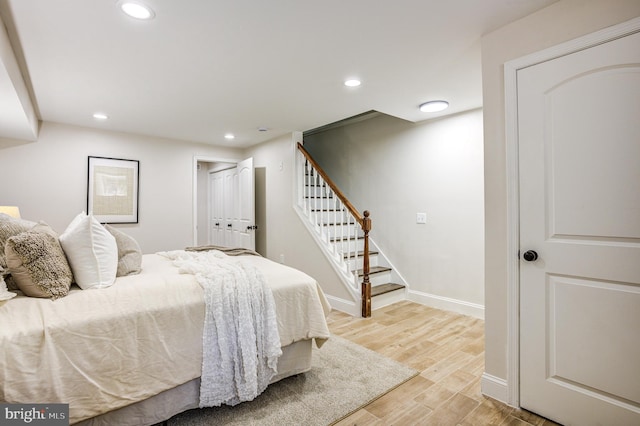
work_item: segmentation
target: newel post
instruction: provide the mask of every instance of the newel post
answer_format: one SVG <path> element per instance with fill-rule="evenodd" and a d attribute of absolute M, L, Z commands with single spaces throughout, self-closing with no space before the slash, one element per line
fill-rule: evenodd
<path fill-rule="evenodd" d="M 369 277 L 370 270 L 369 259 L 369 242 L 368 235 L 371 228 L 371 219 L 369 218 L 370 212 L 365 210 L 363 213 L 362 227 L 364 234 L 363 270 L 363 281 L 361 287 L 362 311 L 362 317 L 366 318 L 371 317 L 371 285 Z"/>

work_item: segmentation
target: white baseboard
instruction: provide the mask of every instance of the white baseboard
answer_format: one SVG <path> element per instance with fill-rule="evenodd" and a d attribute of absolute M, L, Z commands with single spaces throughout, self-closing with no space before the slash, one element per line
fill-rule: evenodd
<path fill-rule="evenodd" d="M 325 295 L 330 304 L 332 308 L 342 312 L 346 313 L 355 317 L 360 317 L 361 313 L 360 311 L 361 307 L 351 300 L 347 300 L 339 298 L 326 294 Z"/>
<path fill-rule="evenodd" d="M 454 312 L 464 315 L 466 315 L 481 319 L 484 319 L 484 306 L 464 301 L 425 293 L 412 290 L 408 290 L 407 295 L 407 299 L 423 305 Z"/>
<path fill-rule="evenodd" d="M 486 373 L 483 373 L 481 380 L 481 390 L 482 394 L 489 397 L 497 400 L 506 404 L 508 404 L 508 390 L 507 381 L 505 380 Z"/>

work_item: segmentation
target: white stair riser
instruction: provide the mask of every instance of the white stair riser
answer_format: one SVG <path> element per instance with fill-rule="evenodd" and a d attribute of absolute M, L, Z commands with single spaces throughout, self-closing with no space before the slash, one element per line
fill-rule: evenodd
<path fill-rule="evenodd" d="M 388 293 L 382 294 L 372 298 L 372 311 L 406 299 L 406 293 L 404 289 L 400 290 L 396 290 Z"/>
<path fill-rule="evenodd" d="M 360 234 L 358 227 L 347 225 L 328 225 L 324 224 L 320 226 L 322 231 L 331 237 L 340 237 L 355 236 Z"/>
<path fill-rule="evenodd" d="M 349 259 L 347 263 L 349 264 L 349 269 L 351 270 L 355 270 L 362 269 L 363 267 L 363 258 L 361 257 L 356 258 L 358 259 Z M 370 267 L 378 266 L 378 256 L 374 255 L 370 255 Z"/>
<path fill-rule="evenodd" d="M 351 240 L 335 241 L 334 243 L 338 252 L 343 253 L 363 251 L 364 241 L 363 239 L 358 239 L 356 240 Z"/>
<path fill-rule="evenodd" d="M 345 213 L 331 211 L 327 212 L 327 211 L 318 212 L 312 211 L 311 213 L 312 217 L 316 220 L 316 223 L 321 223 L 329 225 L 338 224 L 351 224 L 351 226 L 355 226 L 360 227 L 360 225 L 355 223 L 348 213 L 344 212 Z"/>
<path fill-rule="evenodd" d="M 391 272 L 389 271 L 387 272 L 383 272 L 369 275 L 369 280 L 372 286 L 387 284 L 387 283 L 391 282 Z M 359 277 L 357 281 L 362 282 L 363 277 Z"/>

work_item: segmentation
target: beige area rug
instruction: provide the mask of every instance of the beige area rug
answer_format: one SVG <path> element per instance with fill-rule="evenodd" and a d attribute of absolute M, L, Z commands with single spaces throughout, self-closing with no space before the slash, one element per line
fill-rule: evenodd
<path fill-rule="evenodd" d="M 243 403 L 233 407 L 226 406 L 192 410 L 176 415 L 167 422 L 169 426 L 231 425 L 282 426 L 294 425 L 315 426 L 326 426 L 352 413 L 418 374 L 419 372 L 337 336 L 332 336 L 319 351 L 314 347 L 312 366 L 311 371 L 282 380 L 268 387 L 265 392 L 252 401 Z"/>

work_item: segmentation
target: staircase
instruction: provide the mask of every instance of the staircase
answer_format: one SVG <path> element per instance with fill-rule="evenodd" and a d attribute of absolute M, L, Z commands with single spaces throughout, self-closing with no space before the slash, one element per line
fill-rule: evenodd
<path fill-rule="evenodd" d="M 367 210 L 361 215 L 352 205 L 302 146 L 298 144 L 296 167 L 298 179 L 296 210 L 329 261 L 353 297 L 361 306 L 361 316 L 370 317 L 371 310 L 404 299 L 406 284 L 384 255 L 368 236 L 372 221 Z"/>

